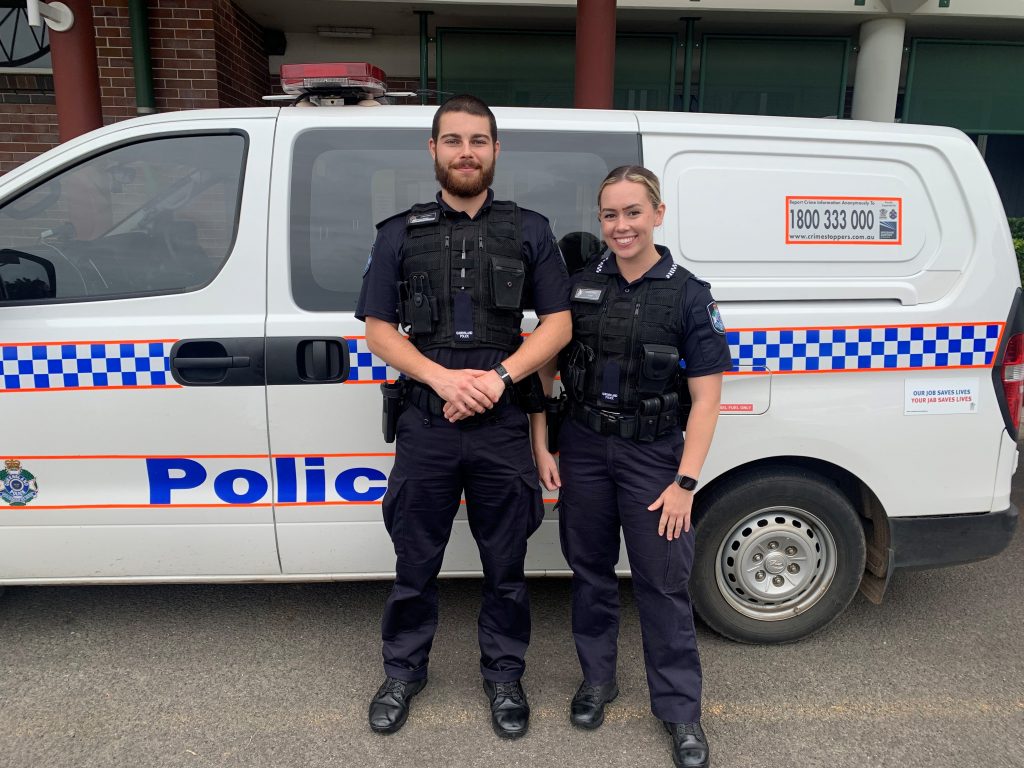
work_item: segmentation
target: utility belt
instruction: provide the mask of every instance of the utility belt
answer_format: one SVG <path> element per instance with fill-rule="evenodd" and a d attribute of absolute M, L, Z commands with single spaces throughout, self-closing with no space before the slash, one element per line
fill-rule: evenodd
<path fill-rule="evenodd" d="M 649 343 L 642 344 L 636 387 L 640 395 L 639 405 L 635 411 L 626 412 L 586 405 L 588 372 L 595 364 L 596 354 L 594 349 L 578 341 L 571 342 L 562 355 L 560 361 L 561 378 L 569 399 L 568 408 L 562 408 L 576 420 L 602 435 L 613 435 L 642 442 L 649 442 L 676 429 L 685 429 L 692 403 L 685 373 L 680 371 L 678 350 L 671 346 Z M 553 416 L 549 413 L 549 424 Z"/>
<path fill-rule="evenodd" d="M 392 383 L 381 383 L 383 399 L 383 416 L 382 431 L 386 443 L 395 442 L 398 419 L 405 405 L 412 404 L 425 413 L 438 417 L 443 417 L 445 401 L 441 398 L 429 387 L 419 382 L 409 379 L 401 378 Z M 462 419 L 458 423 L 463 426 L 470 426 L 482 423 L 494 417 L 496 410 L 510 404 L 518 405 L 526 413 L 539 412 L 543 409 L 543 393 L 538 375 L 532 374 L 505 391 L 496 403 L 488 411 Z"/>
<path fill-rule="evenodd" d="M 680 428 L 680 416 L 679 399 L 676 392 L 642 399 L 636 412 L 627 413 L 599 408 L 574 401 L 570 402 L 568 412 L 572 418 L 597 433 L 606 436 L 616 436 L 641 442 L 650 442 Z"/>
<path fill-rule="evenodd" d="M 408 402 L 420 409 L 423 413 L 428 413 L 433 416 L 442 416 L 445 403 L 432 389 L 418 382 L 410 381 L 407 386 L 408 392 L 406 397 Z M 469 425 L 485 420 L 493 416 L 493 411 L 515 402 L 515 388 L 506 390 L 490 410 L 462 419 L 459 423 Z"/>

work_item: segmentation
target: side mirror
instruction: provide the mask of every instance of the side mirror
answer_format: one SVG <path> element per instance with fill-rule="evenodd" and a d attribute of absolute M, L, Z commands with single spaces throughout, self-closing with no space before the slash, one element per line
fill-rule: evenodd
<path fill-rule="evenodd" d="M 56 275 L 54 265 L 45 258 L 10 249 L 1 249 L 0 254 L 0 301 L 27 301 L 56 298 Z"/>

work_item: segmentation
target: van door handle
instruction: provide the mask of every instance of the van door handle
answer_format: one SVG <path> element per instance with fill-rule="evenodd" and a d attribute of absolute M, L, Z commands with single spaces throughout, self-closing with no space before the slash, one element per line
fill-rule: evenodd
<path fill-rule="evenodd" d="M 293 337 L 268 337 L 266 341 L 267 357 L 267 385 L 334 384 L 346 382 L 350 375 L 349 340 L 341 337 Z"/>
<path fill-rule="evenodd" d="M 266 381 L 265 364 L 265 341 L 263 337 L 235 337 L 233 338 L 184 339 L 175 343 L 171 349 L 169 364 L 171 375 L 178 384 L 185 386 L 265 386 Z"/>
<path fill-rule="evenodd" d="M 219 368 L 223 369 L 248 367 L 252 359 L 248 356 L 225 356 L 223 357 L 207 357 L 187 358 L 177 357 L 172 362 L 172 366 L 176 369 L 187 369 L 191 368 L 214 369 Z"/>

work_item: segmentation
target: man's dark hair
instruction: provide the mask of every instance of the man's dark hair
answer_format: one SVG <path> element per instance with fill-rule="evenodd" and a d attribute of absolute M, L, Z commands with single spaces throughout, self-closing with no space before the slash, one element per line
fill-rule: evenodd
<path fill-rule="evenodd" d="M 491 140 L 497 142 L 497 128 L 495 116 L 485 102 L 475 96 L 467 94 L 462 94 L 451 97 L 442 104 L 434 114 L 432 126 L 432 139 L 436 142 L 438 138 L 441 116 L 447 113 L 462 113 L 489 118 Z"/>

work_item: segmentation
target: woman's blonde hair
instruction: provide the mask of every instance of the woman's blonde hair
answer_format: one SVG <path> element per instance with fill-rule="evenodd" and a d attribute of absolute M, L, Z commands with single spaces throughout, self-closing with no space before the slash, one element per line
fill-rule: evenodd
<path fill-rule="evenodd" d="M 623 165 L 614 169 L 608 174 L 599 187 L 597 199 L 599 208 L 602 194 L 606 186 L 624 181 L 642 184 L 647 189 L 647 195 L 655 209 L 661 204 L 660 184 L 656 175 L 645 167 L 638 165 Z"/>

